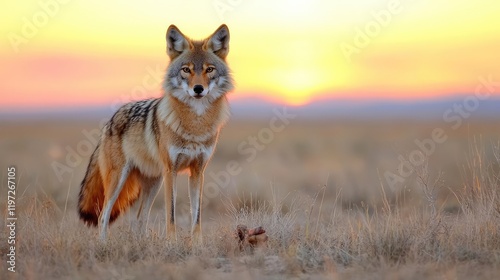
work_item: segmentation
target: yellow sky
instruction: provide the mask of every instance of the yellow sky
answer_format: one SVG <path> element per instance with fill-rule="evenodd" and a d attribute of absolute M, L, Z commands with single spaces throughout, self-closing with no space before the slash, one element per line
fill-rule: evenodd
<path fill-rule="evenodd" d="M 326 97 L 353 98 L 424 98 L 472 92 L 478 82 L 478 77 L 492 75 L 500 81 L 500 2 L 492 0 L 467 1 L 461 0 L 426 1 L 422 0 L 295 1 L 229 0 L 189 1 L 155 1 L 39 0 L 35 1 L 9 1 L 0 5 L 1 15 L 0 75 L 4 78 L 0 86 L 0 106 L 53 106 L 83 104 L 101 104 L 159 94 L 158 77 L 167 64 L 164 35 L 169 24 L 175 24 L 186 34 L 194 38 L 202 38 L 213 32 L 221 23 L 227 23 L 231 33 L 231 49 L 228 59 L 238 85 L 233 98 L 256 96 L 295 105 Z M 154 81 L 144 85 L 144 80 Z"/>

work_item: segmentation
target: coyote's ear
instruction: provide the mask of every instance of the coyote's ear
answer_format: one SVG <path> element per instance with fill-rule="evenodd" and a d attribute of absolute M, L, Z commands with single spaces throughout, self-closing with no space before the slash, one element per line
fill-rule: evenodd
<path fill-rule="evenodd" d="M 190 44 L 188 40 L 180 31 L 175 25 L 170 25 L 166 33 L 167 49 L 167 53 L 169 56 L 171 60 L 172 60 L 182 53 L 182 52 L 190 47 Z"/>
<path fill-rule="evenodd" d="M 216 55 L 223 59 L 226 57 L 229 51 L 229 41 L 230 37 L 228 27 L 224 24 L 223 24 L 207 39 L 206 40 L 204 45 L 204 49 L 213 51 Z"/>

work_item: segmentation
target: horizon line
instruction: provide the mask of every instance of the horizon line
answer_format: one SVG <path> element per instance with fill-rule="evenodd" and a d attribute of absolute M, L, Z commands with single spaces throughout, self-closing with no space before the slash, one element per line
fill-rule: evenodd
<path fill-rule="evenodd" d="M 386 95 L 378 97 L 370 96 L 361 97 L 357 96 L 339 95 L 335 96 L 329 95 L 327 93 L 318 95 L 314 98 L 302 104 L 293 104 L 278 100 L 277 98 L 267 98 L 263 95 L 250 95 L 244 92 L 242 97 L 233 95 L 228 96 L 230 103 L 256 103 L 263 103 L 269 105 L 283 105 L 288 107 L 297 108 L 306 107 L 317 103 L 330 102 L 338 102 L 375 103 L 387 102 L 398 103 L 410 103 L 433 102 L 437 102 L 463 98 L 469 96 L 475 96 L 475 93 L 454 93 L 432 97 L 428 96 L 419 97 L 411 96 L 406 96 L 390 97 Z M 125 101 L 115 102 L 77 104 L 73 103 L 61 106 L 59 105 L 50 106 L 35 104 L 20 105 L 18 104 L 14 105 L 4 104 L 0 105 L 0 115 L 7 113 L 14 113 L 19 110 L 53 111 L 71 109 L 101 109 L 108 106 L 112 110 L 116 105 L 121 106 L 127 103 L 154 98 L 160 98 L 160 96 L 151 96 L 151 97 L 140 99 L 132 99 Z M 489 99 L 500 99 L 500 94 L 495 93 L 491 93 Z"/>

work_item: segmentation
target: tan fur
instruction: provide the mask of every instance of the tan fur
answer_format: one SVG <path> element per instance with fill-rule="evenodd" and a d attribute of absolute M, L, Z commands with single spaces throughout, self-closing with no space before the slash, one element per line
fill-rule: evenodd
<path fill-rule="evenodd" d="M 87 224 L 101 226 L 101 239 L 106 237 L 108 223 L 112 222 L 141 196 L 143 196 L 137 217 L 147 219 L 152 201 L 156 195 L 161 181 L 166 189 L 165 193 L 168 236 L 175 236 L 175 178 L 178 173 L 185 171 L 189 174 L 190 194 L 192 213 L 192 232 L 197 236 L 201 235 L 201 202 L 204 170 L 215 148 L 220 130 L 229 117 L 229 108 L 225 93 L 232 89 L 231 78 L 225 65 L 225 58 L 227 54 L 229 35 L 227 28 L 224 24 L 209 38 L 201 42 L 191 40 L 183 36 L 174 25 L 167 32 L 167 48 L 171 61 L 166 78 L 165 95 L 161 98 L 129 103 L 119 109 L 104 128 L 102 138 L 91 159 L 80 192 L 79 206 L 80 216 Z M 191 58 L 196 62 L 190 63 L 190 71 L 177 70 L 180 66 L 175 64 L 178 57 Z M 190 96 L 195 85 L 204 87 L 203 96 Z M 176 70 L 180 73 L 171 84 L 169 78 Z M 201 65 L 199 60 L 205 56 L 210 63 L 205 62 Z M 211 44 L 217 45 L 219 49 L 212 49 Z M 208 73 L 207 67 L 213 67 Z M 211 64 L 218 64 L 217 69 Z"/>

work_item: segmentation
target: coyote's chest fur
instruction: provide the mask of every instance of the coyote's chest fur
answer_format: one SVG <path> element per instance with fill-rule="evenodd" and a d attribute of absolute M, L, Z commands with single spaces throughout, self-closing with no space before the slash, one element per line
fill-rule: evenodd
<path fill-rule="evenodd" d="M 163 146 L 168 155 L 172 169 L 180 172 L 192 165 L 208 161 L 214 151 L 220 129 L 229 116 L 229 107 L 225 98 L 218 99 L 206 109 L 204 114 L 200 116 L 188 106 L 174 98 L 170 97 L 163 97 L 158 104 L 158 116 L 161 138 L 160 146 Z M 158 165 L 164 167 L 160 159 Z"/>

